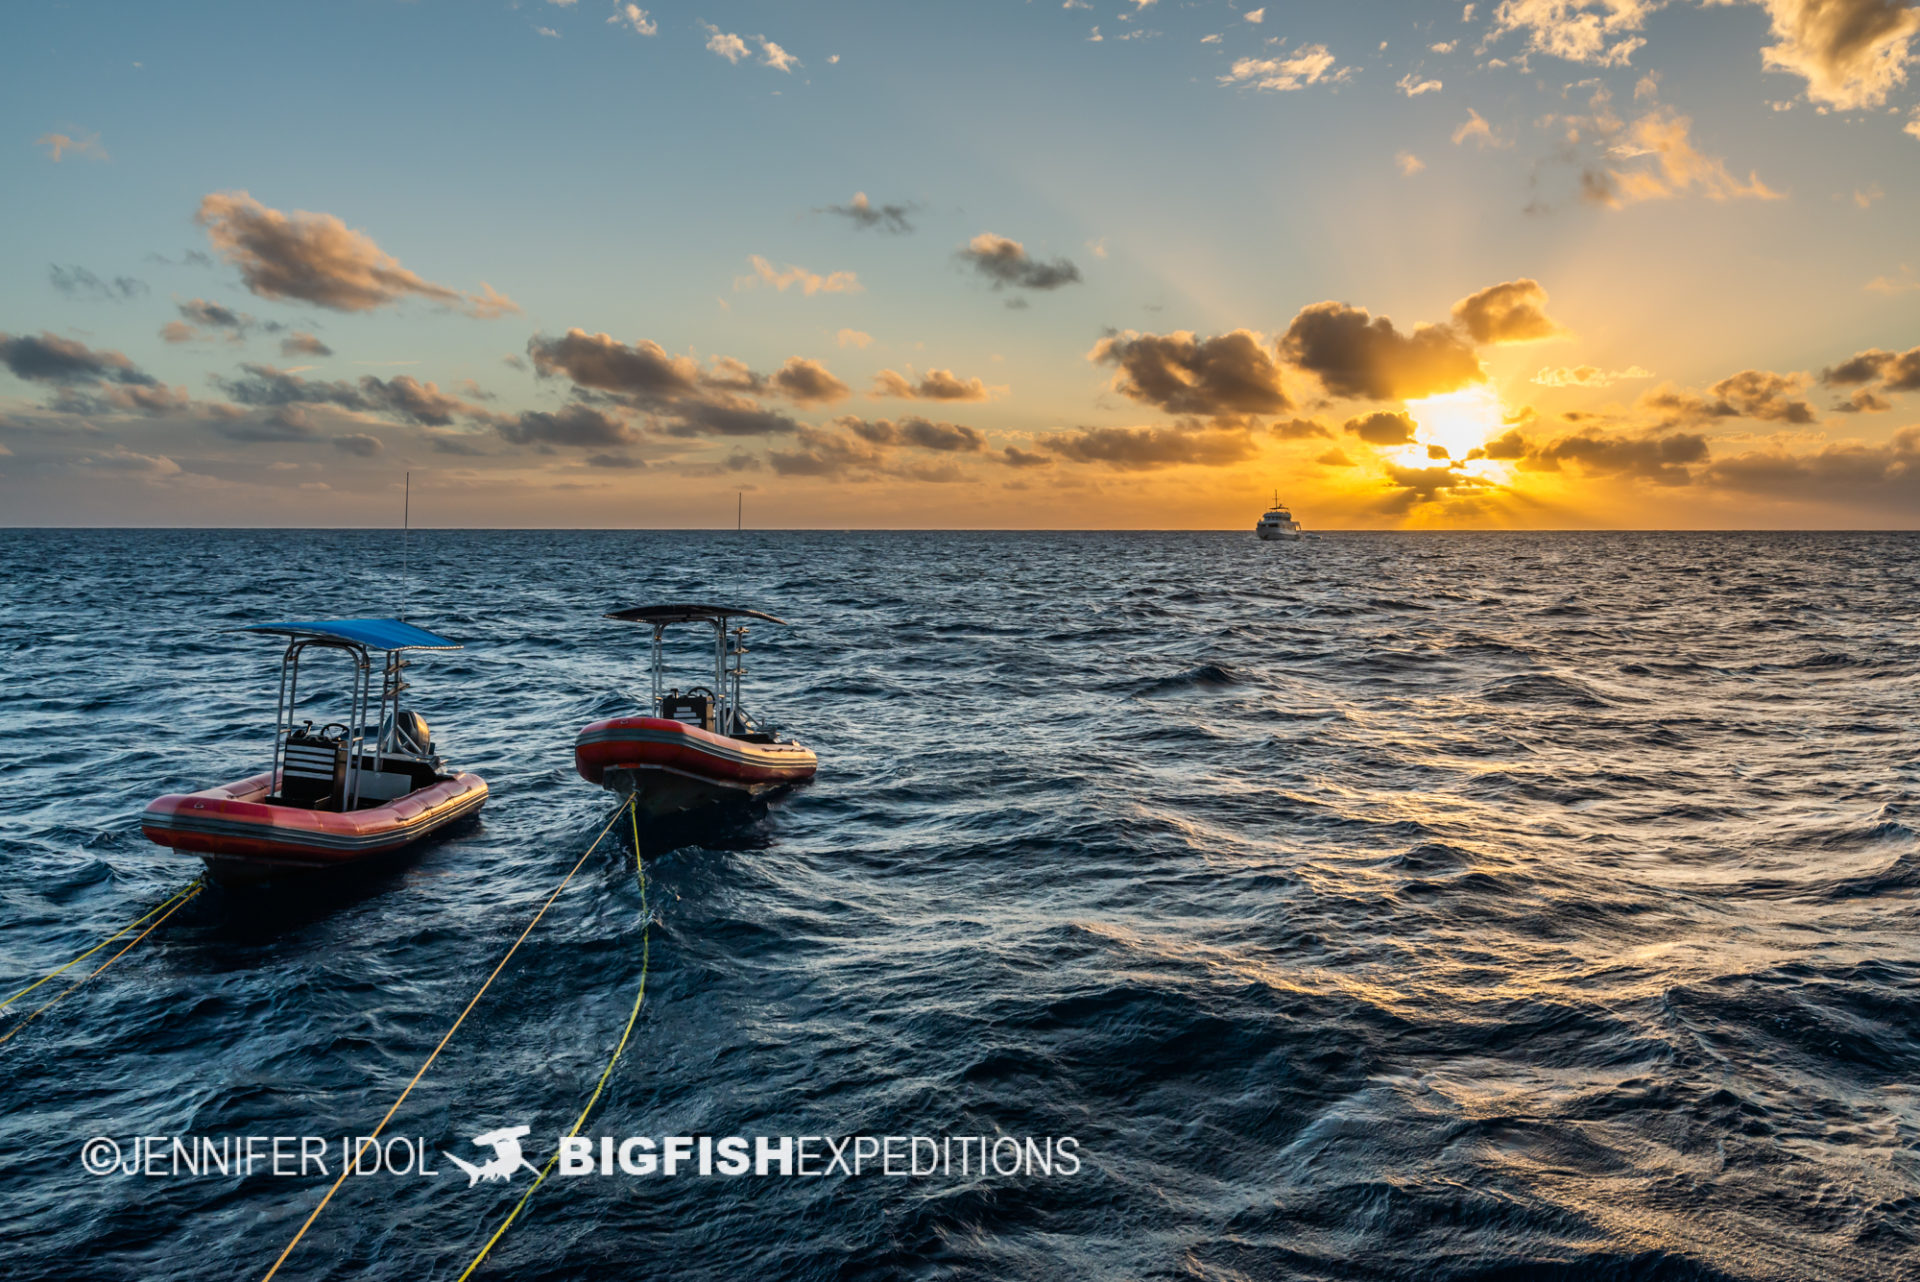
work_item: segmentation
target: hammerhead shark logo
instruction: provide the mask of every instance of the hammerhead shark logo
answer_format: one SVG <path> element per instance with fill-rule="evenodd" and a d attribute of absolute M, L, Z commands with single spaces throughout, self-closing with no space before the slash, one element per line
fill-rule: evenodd
<path fill-rule="evenodd" d="M 495 1156 L 476 1166 L 443 1151 L 443 1155 L 469 1175 L 469 1189 L 479 1182 L 510 1181 L 518 1168 L 523 1167 L 538 1174 L 538 1169 L 525 1160 L 519 1141 L 531 1131 L 529 1125 L 496 1129 L 474 1137 L 472 1143 L 477 1147 L 492 1147 Z"/>

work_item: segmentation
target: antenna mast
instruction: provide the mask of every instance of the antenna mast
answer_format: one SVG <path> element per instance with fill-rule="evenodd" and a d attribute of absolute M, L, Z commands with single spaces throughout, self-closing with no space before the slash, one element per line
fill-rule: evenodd
<path fill-rule="evenodd" d="M 401 605 L 399 616 L 403 622 L 406 603 L 406 597 L 409 575 L 409 550 L 408 541 L 410 530 L 410 470 L 405 473 L 403 497 L 403 570 L 401 586 Z"/>
<path fill-rule="evenodd" d="M 743 502 L 744 496 L 743 491 L 737 493 L 737 509 L 736 532 L 742 531 L 743 526 Z"/>

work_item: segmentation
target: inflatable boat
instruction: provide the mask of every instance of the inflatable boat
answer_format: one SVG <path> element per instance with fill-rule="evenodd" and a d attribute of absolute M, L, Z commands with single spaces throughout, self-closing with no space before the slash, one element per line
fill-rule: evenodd
<path fill-rule="evenodd" d="M 425 719 L 400 705 L 407 650 L 452 650 L 460 646 L 420 628 L 391 618 L 257 624 L 237 630 L 288 637 L 283 660 L 271 768 L 250 777 L 190 793 L 165 795 L 148 804 L 142 818 L 143 834 L 160 845 L 202 856 L 211 875 L 221 880 L 259 880 L 290 871 L 336 867 L 396 851 L 479 811 L 489 792 L 479 776 L 449 768 L 438 756 Z M 297 723 L 302 658 L 317 652 L 340 653 L 352 663 L 345 720 L 316 726 L 311 719 Z M 384 651 L 384 664 L 375 665 L 371 652 Z"/>
<path fill-rule="evenodd" d="M 755 799 L 814 777 L 819 762 L 812 749 L 756 724 L 745 712 L 740 699 L 747 628 L 734 620 L 754 619 L 785 626 L 783 619 L 739 607 L 692 604 L 640 606 L 613 612 L 605 617 L 650 625 L 652 692 L 650 713 L 597 721 L 582 728 L 576 739 L 576 768 L 583 779 L 634 799 L 642 812 L 655 817 Z M 683 623 L 706 623 L 714 630 L 714 684 L 665 688 L 663 638 L 665 627 Z"/>

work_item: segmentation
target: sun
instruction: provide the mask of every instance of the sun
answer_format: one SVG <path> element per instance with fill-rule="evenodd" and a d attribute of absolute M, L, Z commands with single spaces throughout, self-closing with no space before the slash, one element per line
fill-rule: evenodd
<path fill-rule="evenodd" d="M 1502 431 L 1504 409 L 1496 392 L 1490 386 L 1480 385 L 1452 392 L 1405 401 L 1405 409 L 1416 424 L 1415 440 L 1420 446 L 1435 445 L 1443 447 L 1452 460 L 1461 460 L 1471 451 L 1484 445 Z"/>

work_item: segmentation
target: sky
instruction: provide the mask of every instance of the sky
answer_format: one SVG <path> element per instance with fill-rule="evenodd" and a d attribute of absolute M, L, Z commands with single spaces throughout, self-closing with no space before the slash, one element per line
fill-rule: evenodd
<path fill-rule="evenodd" d="M 1920 505 L 1920 8 L 1900 0 L 1269 0 L 1061 0 L 889 3 L 350 0 L 318 6 L 17 0 L 0 21 L 0 525 L 373 526 L 394 525 L 408 472 L 416 524 L 459 527 L 708 527 L 817 528 L 1249 529 L 1276 493 L 1308 528 L 1915 528 Z"/>

